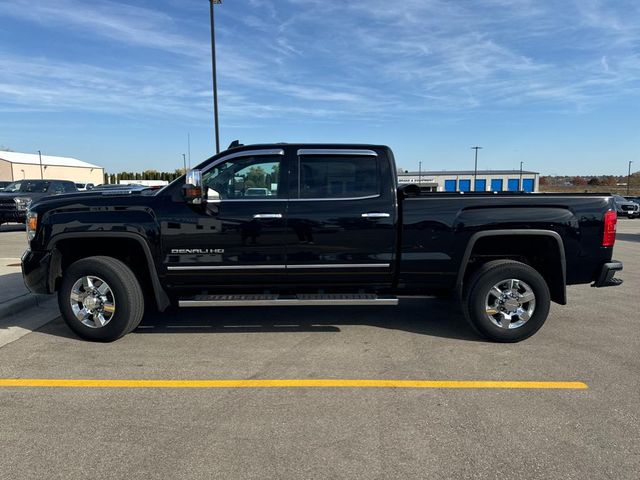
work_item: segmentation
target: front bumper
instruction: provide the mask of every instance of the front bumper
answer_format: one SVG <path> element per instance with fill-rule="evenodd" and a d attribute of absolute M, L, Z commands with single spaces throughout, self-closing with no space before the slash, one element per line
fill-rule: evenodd
<path fill-rule="evenodd" d="M 51 256 L 50 252 L 26 250 L 21 258 L 21 262 L 23 277 L 26 286 L 32 293 L 41 294 L 48 294 L 53 293 L 50 264 L 51 264 Z"/>
<path fill-rule="evenodd" d="M 592 287 L 596 287 L 598 288 L 612 286 L 617 286 L 622 284 L 624 280 L 614 278 L 616 272 L 623 270 L 623 266 L 622 262 L 613 260 L 603 265 L 598 278 L 592 285 Z"/>

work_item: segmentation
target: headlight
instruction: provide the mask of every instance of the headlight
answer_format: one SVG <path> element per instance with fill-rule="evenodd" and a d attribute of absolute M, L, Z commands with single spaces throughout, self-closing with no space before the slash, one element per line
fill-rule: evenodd
<path fill-rule="evenodd" d="M 35 237 L 37 228 L 38 220 L 38 215 L 34 212 L 28 211 L 26 221 L 26 229 L 27 233 L 28 241 L 31 241 Z"/>
<path fill-rule="evenodd" d="M 19 210 L 27 210 L 28 207 L 32 200 L 31 198 L 27 197 L 16 197 L 15 196 L 14 201 L 16 204 L 16 208 Z"/>

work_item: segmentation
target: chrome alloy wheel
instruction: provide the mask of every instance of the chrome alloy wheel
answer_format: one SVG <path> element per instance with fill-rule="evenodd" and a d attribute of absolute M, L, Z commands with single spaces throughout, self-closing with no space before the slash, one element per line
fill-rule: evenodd
<path fill-rule="evenodd" d="M 506 279 L 496 284 L 492 287 L 487 295 L 485 303 L 485 310 L 488 318 L 492 323 L 500 328 L 507 329 L 515 329 L 520 327 L 526 323 L 534 313 L 536 304 L 535 294 L 529 285 L 523 281 L 518 279 Z"/>
<path fill-rule="evenodd" d="M 84 276 L 77 280 L 72 287 L 70 295 L 70 304 L 75 317 L 84 325 L 91 328 L 99 328 L 103 327 L 109 323 L 115 313 L 115 299 L 112 291 L 108 284 L 100 278 L 95 276 Z"/>

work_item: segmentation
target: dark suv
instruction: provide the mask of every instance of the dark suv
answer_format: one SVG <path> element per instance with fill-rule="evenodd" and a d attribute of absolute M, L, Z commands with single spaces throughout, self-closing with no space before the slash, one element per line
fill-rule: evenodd
<path fill-rule="evenodd" d="M 59 194 L 77 192 L 78 190 L 73 182 L 64 180 L 22 180 L 9 183 L 0 194 L 0 224 L 11 222 L 16 222 L 25 223 L 27 209 L 31 202 L 47 197 Z"/>
<path fill-rule="evenodd" d="M 613 200 L 616 207 L 616 210 L 619 216 L 625 216 L 629 218 L 635 218 L 640 216 L 640 205 L 623 197 L 619 195 L 613 195 Z"/>

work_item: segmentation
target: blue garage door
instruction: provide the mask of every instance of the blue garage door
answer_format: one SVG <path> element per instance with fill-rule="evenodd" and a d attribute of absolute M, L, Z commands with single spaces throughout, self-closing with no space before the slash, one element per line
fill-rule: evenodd
<path fill-rule="evenodd" d="M 501 179 L 492 179 L 491 182 L 491 191 L 499 191 L 497 192 L 503 191 L 503 180 Z"/>
<path fill-rule="evenodd" d="M 445 191 L 448 192 L 455 192 L 456 190 L 456 180 L 445 180 Z"/>
<path fill-rule="evenodd" d="M 474 191 L 486 191 L 486 180 L 484 179 L 480 179 L 482 180 L 476 180 L 475 182 L 475 186 Z"/>
<path fill-rule="evenodd" d="M 534 190 L 534 179 L 523 179 L 523 190 L 526 192 L 533 192 Z"/>
<path fill-rule="evenodd" d="M 519 179 L 508 179 L 508 191 L 518 191 L 519 189 Z"/>
<path fill-rule="evenodd" d="M 464 192 L 469 192 L 471 188 L 471 180 L 460 180 L 459 183 L 459 191 Z"/>

